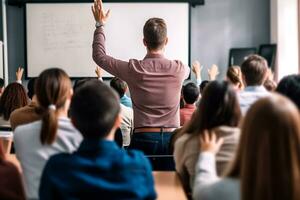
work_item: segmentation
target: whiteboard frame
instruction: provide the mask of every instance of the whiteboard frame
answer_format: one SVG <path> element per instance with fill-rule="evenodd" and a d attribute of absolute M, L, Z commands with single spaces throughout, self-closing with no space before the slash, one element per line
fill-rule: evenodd
<path fill-rule="evenodd" d="M 24 36 L 25 42 L 24 40 L 24 45 L 25 51 L 24 49 L 25 55 L 25 67 L 24 65 L 25 71 L 25 76 L 24 76 L 26 80 L 33 78 L 37 78 L 33 76 L 28 76 L 28 63 L 27 42 L 27 4 L 47 4 L 51 3 L 56 4 L 64 4 L 85 3 L 90 3 L 88 2 L 83 2 L 79 0 L 78 1 L 74 0 L 66 2 L 61 1 L 57 0 L 49 2 L 40 0 L 35 0 L 37 1 L 31 1 L 25 2 L 24 7 Z M 191 9 L 194 5 L 187 1 L 173 0 L 168 1 L 166 0 L 161 1 L 157 0 L 145 0 L 142 2 L 126 0 L 125 1 L 119 0 L 114 0 L 112 1 L 103 1 L 105 4 L 105 2 L 110 3 L 152 3 L 150 2 L 157 3 L 184 3 L 188 3 L 188 66 L 191 66 Z M 71 79 L 74 80 L 82 79 L 87 78 L 95 78 L 95 76 L 91 77 L 87 76 L 72 76 Z M 114 77 L 102 77 L 104 81 L 105 80 L 110 80 Z M 188 79 L 190 79 L 191 75 L 189 75 Z"/>

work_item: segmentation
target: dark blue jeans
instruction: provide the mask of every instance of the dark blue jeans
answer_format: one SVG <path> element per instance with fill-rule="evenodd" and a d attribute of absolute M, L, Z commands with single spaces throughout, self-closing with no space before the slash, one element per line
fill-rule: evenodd
<path fill-rule="evenodd" d="M 172 133 L 168 132 L 163 132 L 159 133 L 155 132 L 146 132 L 144 133 L 135 133 L 132 135 L 131 142 L 129 149 L 134 149 L 142 151 L 146 155 L 170 155 L 173 153 L 169 151 L 169 146 Z"/>

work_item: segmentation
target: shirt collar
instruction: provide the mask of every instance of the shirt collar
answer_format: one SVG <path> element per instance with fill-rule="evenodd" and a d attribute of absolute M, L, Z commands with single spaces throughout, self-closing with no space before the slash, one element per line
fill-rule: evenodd
<path fill-rule="evenodd" d="M 260 85 L 261 86 L 247 86 L 244 90 L 244 91 L 257 92 L 267 92 L 267 91 L 264 86 Z"/>
<path fill-rule="evenodd" d="M 95 151 L 104 150 L 106 151 L 119 149 L 119 148 L 115 142 L 103 139 L 84 139 L 80 145 L 78 149 L 78 152 L 84 152 Z"/>
<path fill-rule="evenodd" d="M 154 54 L 148 53 L 145 57 L 144 59 L 155 58 L 164 58 L 164 55 L 162 54 Z"/>

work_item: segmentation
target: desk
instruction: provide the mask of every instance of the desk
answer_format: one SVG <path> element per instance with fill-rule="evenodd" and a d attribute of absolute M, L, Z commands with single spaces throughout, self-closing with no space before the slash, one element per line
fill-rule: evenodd
<path fill-rule="evenodd" d="M 178 176 L 177 176 L 175 172 L 153 172 L 153 174 L 155 182 L 155 186 L 158 197 L 157 200 L 185 200 L 187 199 L 180 181 Z"/>

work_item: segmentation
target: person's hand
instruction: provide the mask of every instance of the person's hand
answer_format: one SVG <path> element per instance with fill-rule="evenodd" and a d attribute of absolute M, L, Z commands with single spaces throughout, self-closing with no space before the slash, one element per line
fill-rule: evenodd
<path fill-rule="evenodd" d="M 98 65 L 95 70 L 95 72 L 98 78 L 102 78 L 103 76 L 103 72 L 102 67 L 101 69 Z"/>
<path fill-rule="evenodd" d="M 23 74 L 24 70 L 22 67 L 19 67 L 16 72 L 16 79 L 17 81 L 21 81 L 22 79 Z"/>
<path fill-rule="evenodd" d="M 202 77 L 201 76 L 202 67 L 199 61 L 197 60 L 193 62 L 192 66 L 192 70 L 195 74 L 197 79 Z"/>
<path fill-rule="evenodd" d="M 102 24 L 105 24 L 107 20 L 108 19 L 110 14 L 110 10 L 109 10 L 106 12 L 104 11 L 103 6 L 102 0 L 94 0 L 94 5 L 92 6 L 92 10 L 94 17 L 97 23 L 98 22 Z"/>
<path fill-rule="evenodd" d="M 200 135 L 200 151 L 203 152 L 209 152 L 215 154 L 219 151 L 221 146 L 223 143 L 223 138 L 219 138 L 218 140 L 215 134 L 216 133 L 209 134 L 207 130 L 204 132 L 205 133 Z"/>
<path fill-rule="evenodd" d="M 213 64 L 209 70 L 208 68 L 208 72 L 209 80 L 214 81 L 212 80 L 216 80 L 216 76 L 217 77 L 219 73 L 219 69 L 217 65 Z"/>
<path fill-rule="evenodd" d="M 273 81 L 274 79 L 274 74 L 270 68 L 268 68 L 267 73 L 267 80 Z"/>

